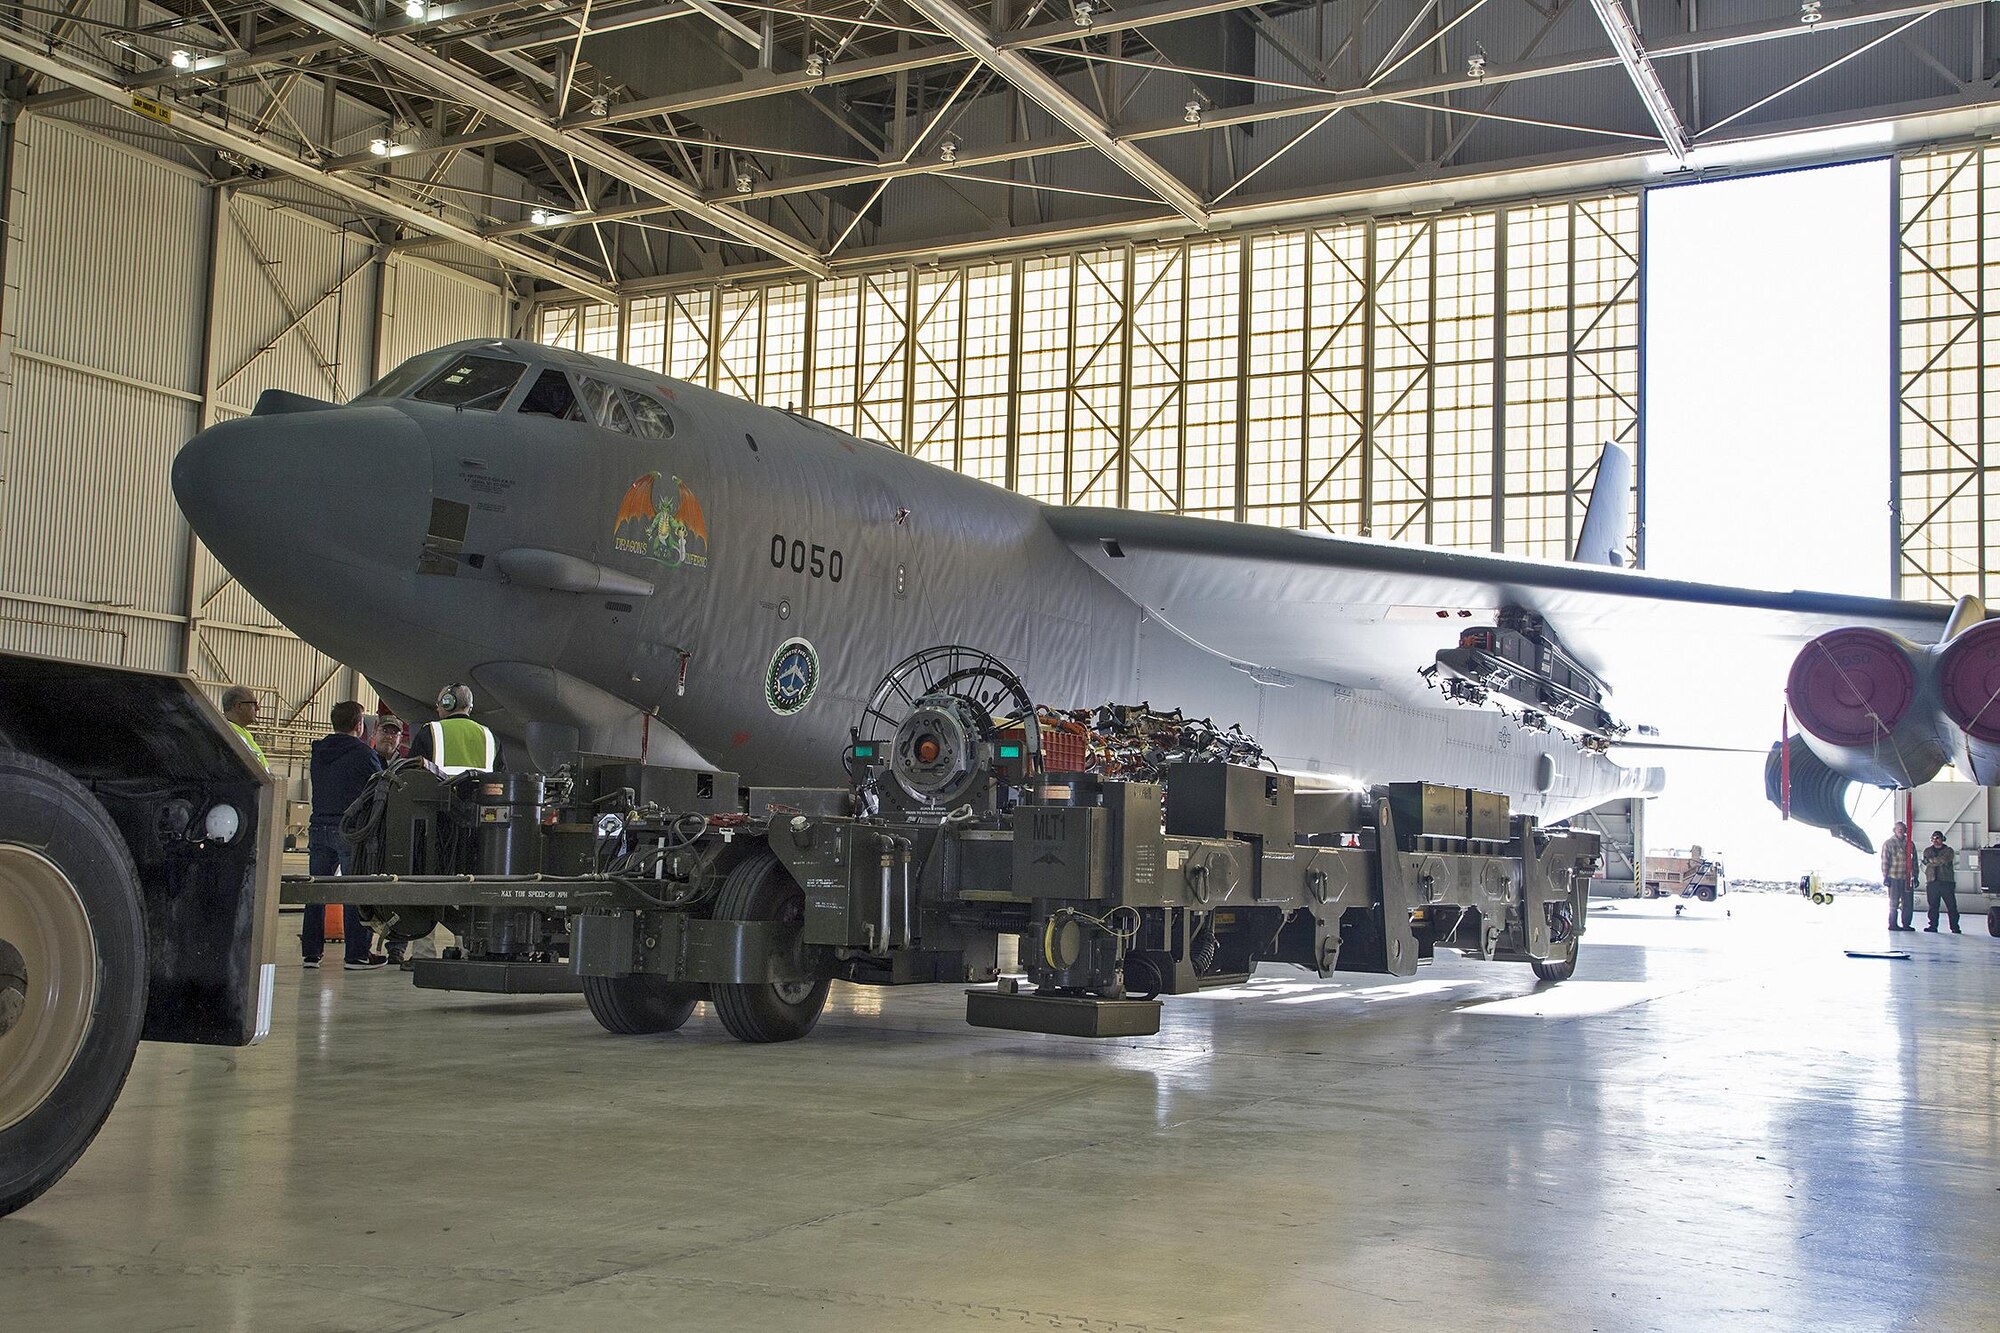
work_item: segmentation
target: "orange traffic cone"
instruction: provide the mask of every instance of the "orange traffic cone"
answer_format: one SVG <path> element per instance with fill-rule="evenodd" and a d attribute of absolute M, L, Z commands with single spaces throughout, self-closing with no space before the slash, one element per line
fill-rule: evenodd
<path fill-rule="evenodd" d="M 329 941 L 344 942 L 344 912 L 340 905 L 329 904 L 324 907 L 324 938 Z"/>

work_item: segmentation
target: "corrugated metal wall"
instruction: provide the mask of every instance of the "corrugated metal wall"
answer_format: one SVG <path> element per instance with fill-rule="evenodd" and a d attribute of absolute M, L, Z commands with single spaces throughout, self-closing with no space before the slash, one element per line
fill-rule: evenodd
<path fill-rule="evenodd" d="M 192 540 L 167 485 L 173 454 L 204 422 L 243 414 L 267 387 L 343 401 L 367 385 L 378 369 L 430 345 L 505 331 L 510 297 L 502 290 L 417 259 L 384 255 L 371 237 L 250 194 L 220 192 L 194 171 L 67 120 L 30 115 L 17 127 L 1 340 L 12 346 L 0 376 L 7 435 L 0 449 L 0 646 L 79 660 L 193 672 L 206 681 L 252 684 L 273 702 L 264 723 L 283 752 L 293 721 L 319 726 L 327 705 L 358 688 L 353 674 L 290 635 Z M 209 376 L 204 384 L 204 338 L 212 338 Z"/>
<path fill-rule="evenodd" d="M 504 335 L 508 327 L 508 300 L 505 292 L 434 264 L 406 256 L 394 256 L 389 263 L 384 293 L 379 373 L 384 373 L 409 357 L 460 338 Z"/>

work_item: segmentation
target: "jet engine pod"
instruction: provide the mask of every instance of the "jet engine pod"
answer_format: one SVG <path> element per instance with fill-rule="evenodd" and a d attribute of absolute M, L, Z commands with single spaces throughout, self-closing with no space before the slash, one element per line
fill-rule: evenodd
<path fill-rule="evenodd" d="M 1789 674 L 1786 691 L 1790 709 L 1810 749 L 1833 771 L 1855 780 L 1890 788 L 1911 788 L 1930 780 L 1950 759 L 1939 714 L 1932 658 L 1924 649 L 1888 632 L 1868 627 L 1848 627 L 1829 632 L 1808 643 L 1795 660 Z"/>
<path fill-rule="evenodd" d="M 1773 744 L 1767 758 L 1765 772 L 1766 796 L 1772 804 L 1786 811 L 1789 818 L 1827 830 L 1838 839 L 1867 853 L 1875 851 L 1871 838 L 1854 822 L 1846 803 L 1853 784 L 1848 777 L 1828 767 L 1806 743 L 1804 735 L 1793 735 L 1783 744 Z"/>
<path fill-rule="evenodd" d="M 1987 621 L 1973 625 L 1945 642 L 1938 660 L 1938 688 L 1942 710 L 1952 725 L 1954 760 L 1971 781 L 1985 785 L 2000 783 L 2000 621 Z"/>

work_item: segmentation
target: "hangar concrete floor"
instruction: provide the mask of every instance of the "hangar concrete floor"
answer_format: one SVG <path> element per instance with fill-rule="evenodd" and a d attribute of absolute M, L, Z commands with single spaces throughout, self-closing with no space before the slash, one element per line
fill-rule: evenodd
<path fill-rule="evenodd" d="M 880 992 L 841 987 L 814 1037 L 786 1047 L 741 1047 L 704 1013 L 676 1036 L 624 1040 L 603 1034 L 574 997 L 503 1001 L 415 992 L 399 975 L 283 972 L 273 1037 L 250 1052 L 147 1046 L 97 1146 L 51 1195 L 0 1226 L 0 1323 L 8 1329 L 729 1329 L 916 1331 L 997 1324 L 1073 1330 L 2000 1328 L 2000 1112 L 2000 944 L 1972 917 L 1965 936 L 1884 935 L 1879 895 L 1816 908 L 1797 898 L 1734 896 L 1715 906 L 1620 903 L 1594 917 L 1579 979 L 1537 991 L 1526 969 L 1442 961 L 1409 981 L 1268 975 L 1234 991 L 1170 1003 L 1158 1038 L 1104 1044 L 966 1029 L 953 988 Z M 1910 962 L 1847 960 L 1840 950 L 1895 941 L 1915 953 Z"/>

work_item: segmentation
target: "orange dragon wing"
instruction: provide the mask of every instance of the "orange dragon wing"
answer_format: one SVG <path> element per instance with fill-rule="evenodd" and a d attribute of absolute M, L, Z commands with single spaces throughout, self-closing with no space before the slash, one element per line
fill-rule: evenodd
<path fill-rule="evenodd" d="M 636 519 L 643 523 L 651 520 L 655 512 L 654 483 L 660 474 L 650 473 L 633 482 L 626 493 L 617 514 L 614 524 L 614 531 L 624 526 L 628 521 Z"/>
<path fill-rule="evenodd" d="M 708 540 L 704 514 L 694 493 L 682 482 L 679 487 L 679 499 L 675 517 L 685 525 L 690 532 L 706 544 Z"/>

